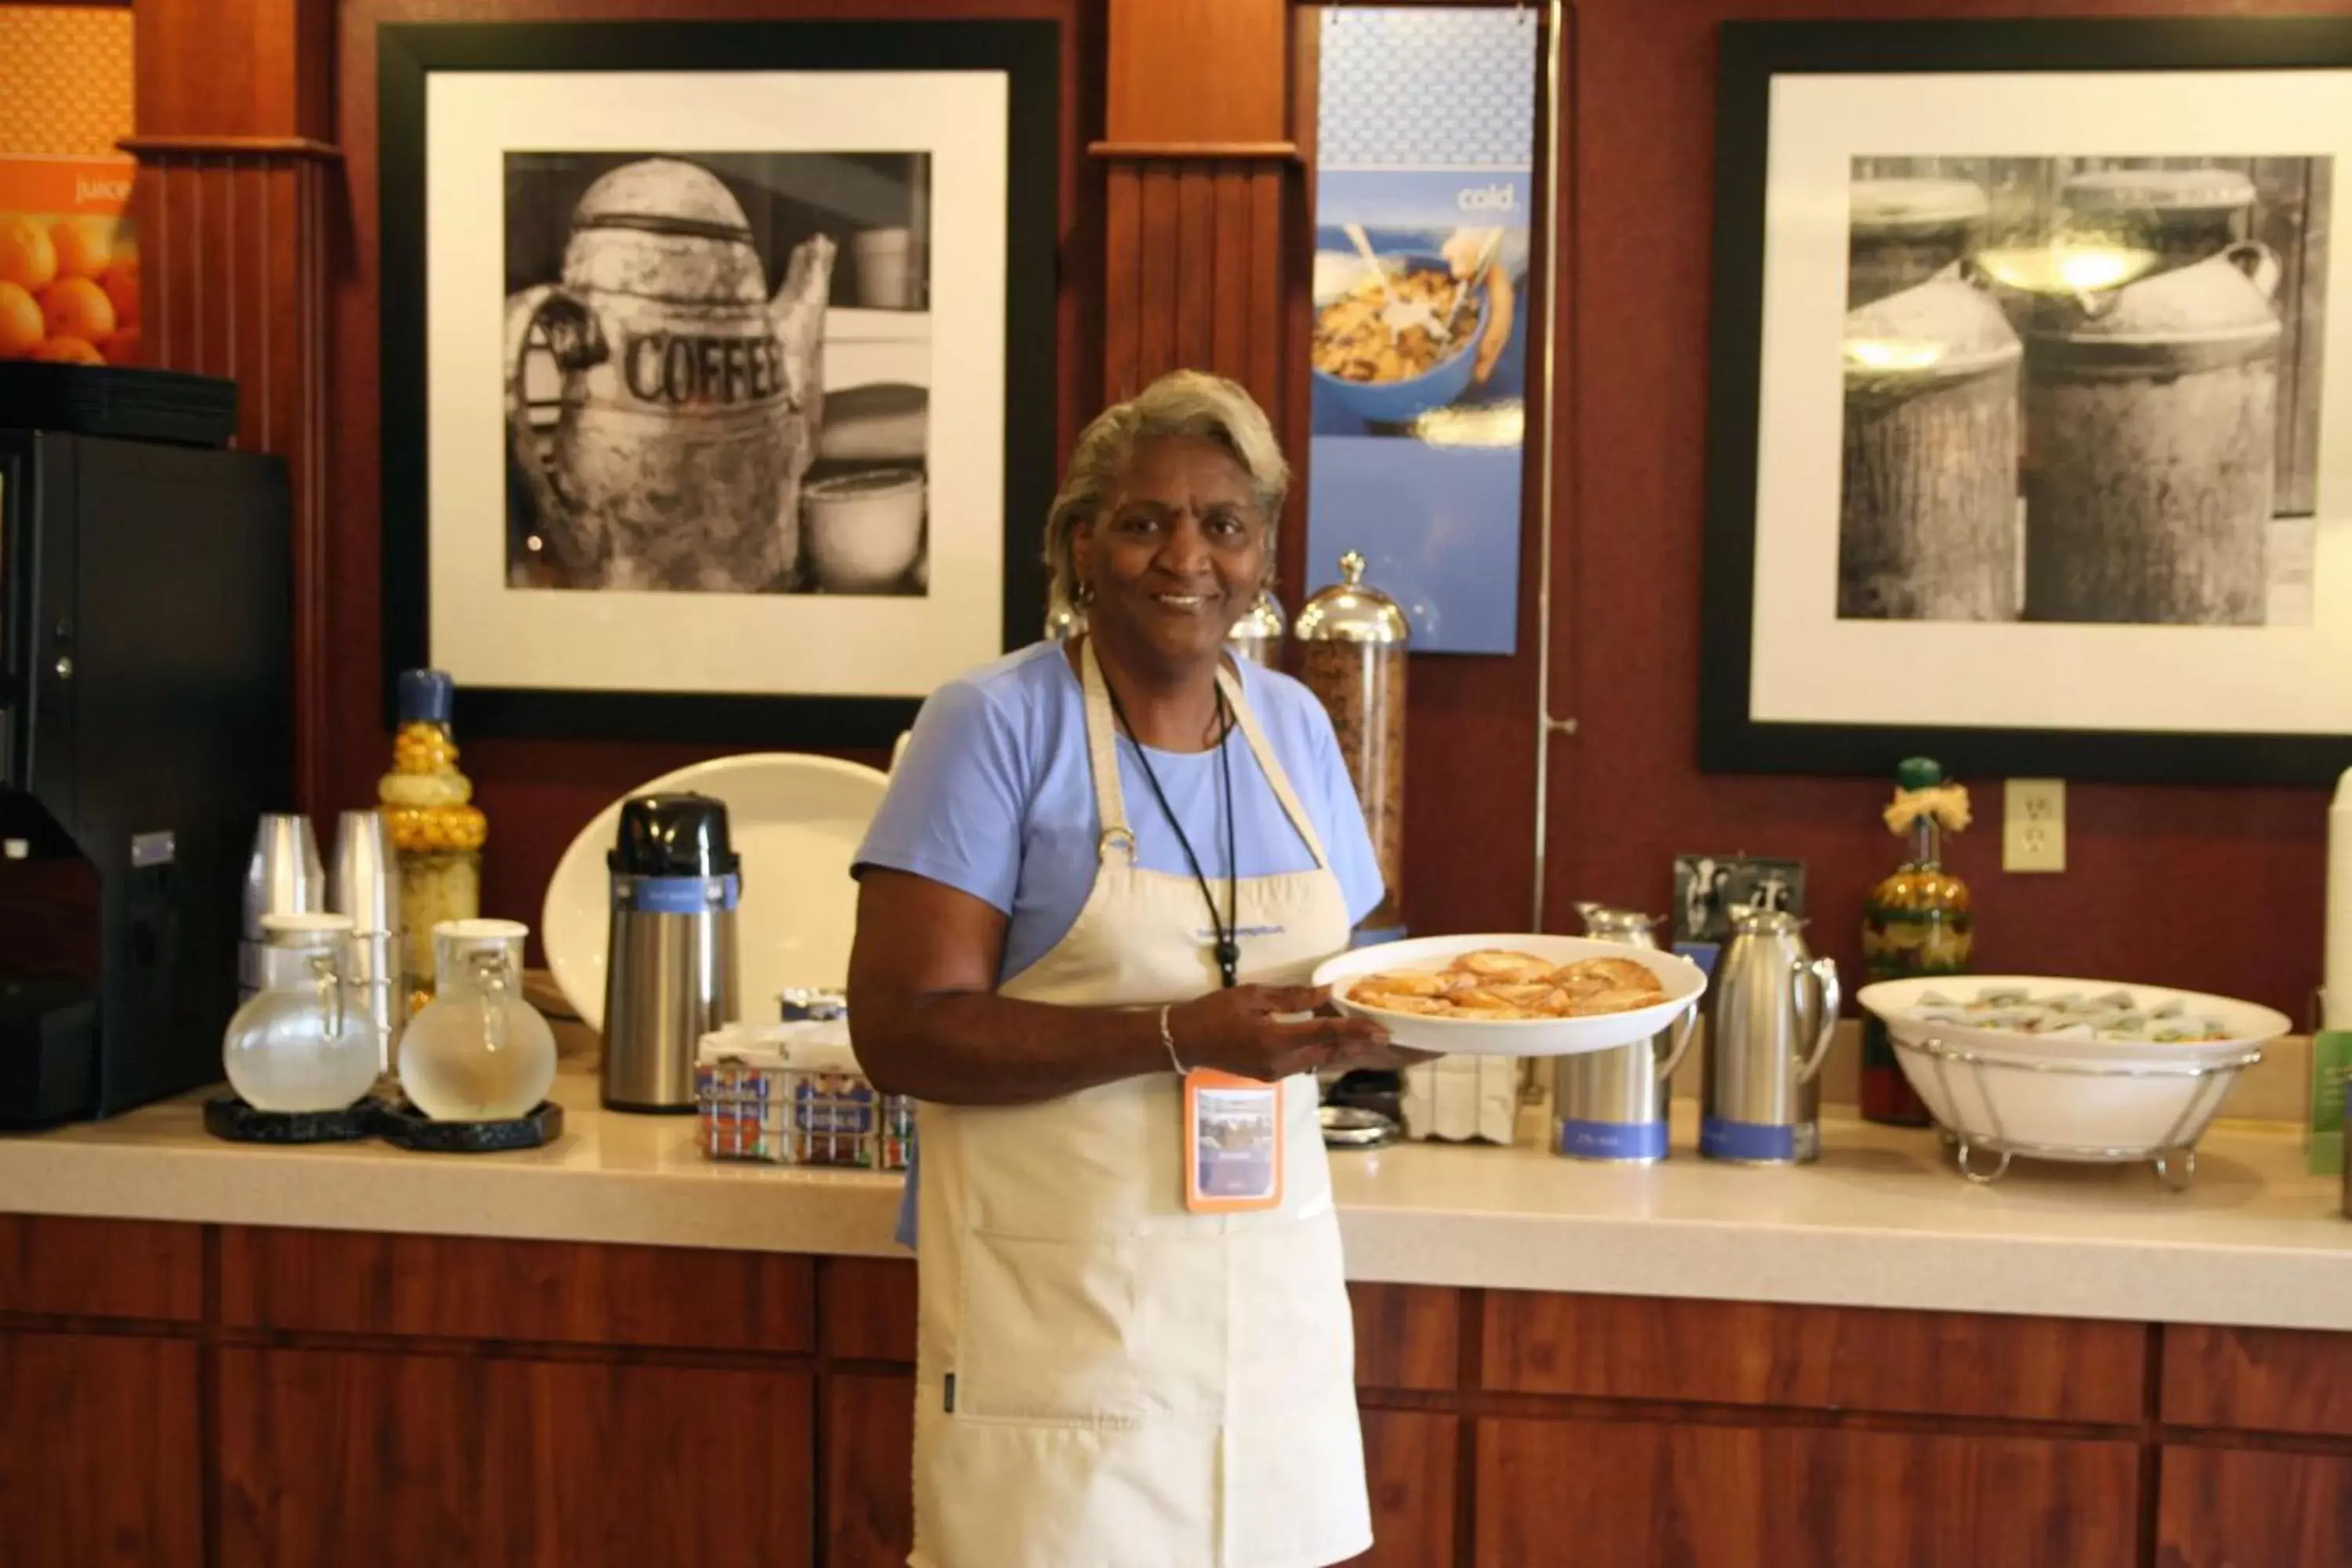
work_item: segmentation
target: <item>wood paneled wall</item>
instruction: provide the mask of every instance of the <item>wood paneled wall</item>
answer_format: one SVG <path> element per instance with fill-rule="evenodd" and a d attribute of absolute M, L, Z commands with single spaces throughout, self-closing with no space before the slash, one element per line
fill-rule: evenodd
<path fill-rule="evenodd" d="M 2011 0 L 1808 0 L 1794 5 L 1750 0 L 1578 0 L 1574 30 L 1562 382 L 1560 574 L 1554 585 L 1563 642 L 1557 707 L 1581 723 L 1560 753 L 1567 778 L 1553 812 L 1552 908 L 1577 898 L 1666 909 L 1675 853 L 1742 849 L 1806 861 L 1813 944 L 1858 973 L 1862 900 L 1898 855 L 1876 821 L 1892 781 L 1702 773 L 1696 764 L 1717 28 L 1731 17 L 1809 16 L 1888 19 L 2336 12 L 2352 7 L 2261 0 L 2074 0 L 2026 6 Z M 1974 892 L 1977 963 L 1984 972 L 2105 975 L 2249 995 L 2303 1017 L 2320 967 L 2324 791 L 2084 784 L 2068 790 L 2068 870 L 2062 876 L 2008 876 L 2000 871 L 2000 779 L 1973 777 L 1979 826 L 1948 842 L 1949 858 Z"/>
<path fill-rule="evenodd" d="M 1283 533 L 1282 589 L 1292 605 L 1331 568 L 1300 560 L 1306 466 L 1307 205 L 1311 198 L 1313 8 L 1273 0 L 140 0 L 140 131 L 157 172 L 142 195 L 152 294 L 173 313 L 154 363 L 238 369 L 251 412 L 248 437 L 297 461 L 303 641 L 299 772 L 306 803 L 321 809 L 368 799 L 386 747 L 380 707 L 373 29 L 382 21 L 590 17 L 1052 16 L 1064 21 L 1060 426 L 1064 443 L 1113 394 L 1181 362 L 1229 372 L 1265 401 L 1303 472 Z M 1417 658 L 1412 682 L 1404 899 L 1418 930 L 1508 930 L 1524 923 L 1532 889 L 1538 524 L 1554 531 L 1554 708 L 1578 720 L 1576 735 L 1554 742 L 1548 901 L 1557 926 L 1576 897 L 1663 909 L 1675 852 L 1743 849 L 1807 861 L 1817 946 L 1853 964 L 1862 896 L 1895 852 L 1874 826 L 1886 785 L 1871 780 L 1702 775 L 1695 762 L 1716 26 L 1733 16 L 1886 16 L 1884 0 L 1578 0 L 1568 58 L 1561 229 L 1562 320 L 1543 324 L 1561 360 L 1561 405 L 1529 416 L 1555 437 L 1559 489 L 1552 518 L 1527 517 L 1517 657 Z M 2318 973 L 2324 796 L 2320 791 L 2080 784 L 2072 795 L 2070 869 L 2063 877 L 2003 877 L 1989 778 L 1980 822 L 1951 852 L 1976 892 L 1980 963 L 2145 978 L 2251 995 L 2300 1014 Z M 493 823 L 485 909 L 535 921 L 546 879 L 572 834 L 616 793 L 709 752 L 709 747 L 473 739 L 465 758 Z M 2068 15 L 2352 10 L 2352 0 L 2067 0 Z M 2015 0 L 1931 0 L 1906 16 L 2014 16 Z M 236 260 L 194 237 L 231 214 Z"/>
<path fill-rule="evenodd" d="M 330 507 L 327 300 L 329 242 L 341 195 L 328 89 L 332 0 L 151 0 L 135 11 L 136 136 L 124 144 L 142 163 L 132 195 L 142 270 L 142 363 L 233 379 L 241 392 L 238 445 L 285 458 L 291 494 L 295 624 L 295 803 L 307 811 L 331 811 L 326 746 L 336 644 L 329 638 Z"/>
<path fill-rule="evenodd" d="M 298 767 L 304 805 L 317 813 L 369 802 L 389 754 L 382 706 L 377 164 L 374 29 L 384 22 L 580 20 L 1052 18 L 1062 24 L 1058 426 L 1064 448 L 1099 404 L 1103 170 L 1085 149 L 1102 132 L 1108 0 L 142 0 L 138 13 L 141 156 L 154 167 L 141 199 L 172 203 L 141 223 L 191 242 L 199 232 L 234 237 L 235 273 L 222 270 L 230 251 L 155 240 L 172 258 L 148 260 L 149 289 L 173 288 L 174 327 L 164 347 L 149 328 L 149 363 L 237 374 L 247 406 L 247 439 L 296 463 L 300 692 Z M 653 775 L 718 752 L 711 745 L 512 741 L 460 735 L 466 767 L 493 826 L 484 869 L 484 910 L 537 923 L 545 884 L 568 840 L 605 803 Z M 284 206 L 280 172 L 298 169 L 299 211 Z M 844 752 L 878 766 L 882 752 Z"/>
<path fill-rule="evenodd" d="M 1293 185 L 1286 153 L 1245 159 L 1186 154 L 1108 158 L 1104 385 L 1108 401 L 1130 395 L 1158 376 L 1177 368 L 1213 370 L 1241 383 L 1270 413 L 1284 405 L 1282 305 L 1287 187 Z"/>

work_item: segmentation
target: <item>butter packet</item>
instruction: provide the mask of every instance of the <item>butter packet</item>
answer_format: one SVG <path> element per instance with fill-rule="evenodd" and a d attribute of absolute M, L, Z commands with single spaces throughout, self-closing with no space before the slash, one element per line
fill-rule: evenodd
<path fill-rule="evenodd" d="M 2347 1084 L 2352 1078 L 2352 1031 L 2326 1031 L 2312 1037 L 2312 1090 L 2306 1157 L 2308 1173 L 2315 1175 L 2339 1175 L 2343 1172 Z"/>

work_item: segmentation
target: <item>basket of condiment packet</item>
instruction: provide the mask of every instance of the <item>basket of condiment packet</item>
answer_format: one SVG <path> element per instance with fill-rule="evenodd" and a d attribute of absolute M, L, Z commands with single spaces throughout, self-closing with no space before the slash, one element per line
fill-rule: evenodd
<path fill-rule="evenodd" d="M 914 1103 L 908 1097 L 878 1093 L 863 1073 L 851 1048 L 845 1020 L 831 1019 L 770 1026 L 733 1024 L 704 1036 L 698 1043 L 696 1073 L 698 1142 L 707 1158 L 894 1172 L 907 1168 L 914 1138 Z"/>

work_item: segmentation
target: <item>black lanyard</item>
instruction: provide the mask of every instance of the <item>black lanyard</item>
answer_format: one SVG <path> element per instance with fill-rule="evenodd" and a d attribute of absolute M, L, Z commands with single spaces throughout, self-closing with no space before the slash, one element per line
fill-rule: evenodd
<path fill-rule="evenodd" d="M 1221 682 L 1216 690 L 1227 869 L 1227 910 L 1221 920 L 1213 894 L 1188 836 L 1175 815 L 1150 762 L 1148 751 L 1137 738 L 1117 694 L 1107 679 L 1103 682 L 1117 722 L 1134 744 L 1148 782 L 1177 837 L 1205 900 L 1216 939 L 1214 952 L 1223 987 L 1232 988 L 1238 984 L 1237 858 L 1229 742 L 1234 721 Z"/>

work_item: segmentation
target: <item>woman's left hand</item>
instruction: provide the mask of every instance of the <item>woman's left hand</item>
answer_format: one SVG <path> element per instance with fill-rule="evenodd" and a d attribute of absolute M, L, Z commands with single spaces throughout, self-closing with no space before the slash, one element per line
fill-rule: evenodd
<path fill-rule="evenodd" d="M 1383 1035 L 1380 1041 L 1337 1049 L 1324 1066 L 1326 1070 L 1350 1071 L 1359 1070 L 1398 1071 L 1436 1059 L 1444 1053 L 1422 1050 L 1399 1045 Z M 1318 1016 L 1343 1016 L 1337 1005 L 1328 1001 L 1317 1010 Z"/>

